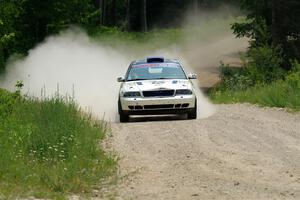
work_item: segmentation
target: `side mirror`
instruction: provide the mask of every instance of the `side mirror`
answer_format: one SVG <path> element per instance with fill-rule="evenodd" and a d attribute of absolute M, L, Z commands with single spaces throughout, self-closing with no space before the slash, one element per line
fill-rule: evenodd
<path fill-rule="evenodd" d="M 193 73 L 191 73 L 188 75 L 188 79 L 197 79 L 197 74 Z"/>
<path fill-rule="evenodd" d="M 124 82 L 126 80 L 122 77 L 118 77 L 117 80 L 119 82 Z"/>

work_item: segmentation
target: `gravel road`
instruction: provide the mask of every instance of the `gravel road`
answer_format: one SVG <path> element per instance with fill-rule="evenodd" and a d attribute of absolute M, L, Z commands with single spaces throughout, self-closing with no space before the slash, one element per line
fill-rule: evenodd
<path fill-rule="evenodd" d="M 195 120 L 176 120 L 176 118 L 166 118 L 152 119 L 148 118 L 125 124 L 116 123 L 112 125 L 112 137 L 108 140 L 111 146 L 120 157 L 120 174 L 121 178 L 116 189 L 116 199 L 226 199 L 230 200 L 237 199 L 251 199 L 255 200 L 266 199 L 300 199 L 300 114 L 293 114 L 277 109 L 261 108 L 249 105 L 218 105 L 216 114 L 207 119 Z"/>

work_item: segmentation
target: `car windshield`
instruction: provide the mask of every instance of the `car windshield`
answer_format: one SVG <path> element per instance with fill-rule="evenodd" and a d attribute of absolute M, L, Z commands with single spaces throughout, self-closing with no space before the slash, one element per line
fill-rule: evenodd
<path fill-rule="evenodd" d="M 152 64 L 147 64 L 133 65 L 128 72 L 126 80 L 128 81 L 143 80 L 147 80 L 166 79 L 187 79 L 185 74 L 182 68 L 179 64 L 175 63 L 160 63 L 158 64 L 154 63 L 150 63 Z"/>

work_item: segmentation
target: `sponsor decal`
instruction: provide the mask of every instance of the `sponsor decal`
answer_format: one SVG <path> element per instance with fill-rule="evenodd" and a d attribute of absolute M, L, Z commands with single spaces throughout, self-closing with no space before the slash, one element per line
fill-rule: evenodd
<path fill-rule="evenodd" d="M 165 83 L 165 81 L 153 81 L 152 84 L 155 85 L 160 85 Z"/>
<path fill-rule="evenodd" d="M 133 65 L 132 68 L 142 68 L 157 67 L 167 67 L 176 68 L 180 67 L 180 65 L 175 63 L 149 63 L 147 64 L 141 64 Z"/>

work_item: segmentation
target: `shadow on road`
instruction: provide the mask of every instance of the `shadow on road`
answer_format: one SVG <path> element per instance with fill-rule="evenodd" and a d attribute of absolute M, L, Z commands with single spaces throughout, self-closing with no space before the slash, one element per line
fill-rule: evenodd
<path fill-rule="evenodd" d="M 149 116 L 131 116 L 130 118 L 130 122 L 143 122 L 160 121 L 170 121 L 183 120 L 187 120 L 187 116 L 185 115 L 158 115 L 160 116 L 155 115 L 151 116 L 153 115 Z"/>

